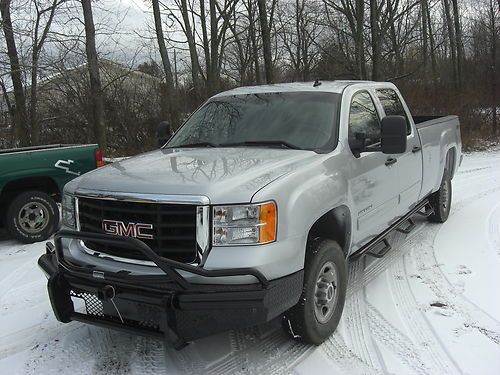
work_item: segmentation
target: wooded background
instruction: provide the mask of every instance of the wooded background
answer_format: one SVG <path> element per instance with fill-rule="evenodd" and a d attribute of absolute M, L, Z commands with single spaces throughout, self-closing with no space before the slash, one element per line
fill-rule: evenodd
<path fill-rule="evenodd" d="M 0 132 L 4 147 L 59 142 L 98 142 L 108 155 L 128 155 L 155 148 L 155 127 L 162 120 L 168 121 L 174 131 L 186 116 L 213 94 L 236 86 L 295 81 L 349 79 L 392 81 L 400 88 L 414 114 L 459 114 L 465 148 L 486 148 L 498 143 L 500 112 L 499 78 L 500 54 L 500 0 L 147 0 L 130 0 L 140 4 L 146 19 L 146 30 L 130 32 L 127 40 L 130 45 L 144 46 L 144 41 L 153 41 L 147 58 L 140 54 L 130 54 L 120 62 L 124 73 L 119 78 L 103 81 L 101 64 L 104 52 L 98 47 L 113 42 L 113 35 L 119 33 L 122 16 L 108 7 L 110 1 L 72 0 L 0 0 L 2 37 L 0 41 L 0 84 L 5 121 L 8 131 Z M 159 84 L 145 95 L 126 82 L 135 69 L 157 78 Z M 82 63 L 85 68 L 81 81 L 66 73 Z M 107 22 L 95 22 L 95 9 L 107 16 Z M 58 94 L 54 95 L 54 85 L 47 84 L 55 75 L 59 84 Z"/>

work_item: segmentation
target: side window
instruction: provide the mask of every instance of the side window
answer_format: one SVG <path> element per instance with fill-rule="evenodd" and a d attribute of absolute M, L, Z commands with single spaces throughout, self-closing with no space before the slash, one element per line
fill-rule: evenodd
<path fill-rule="evenodd" d="M 394 90 L 390 89 L 376 89 L 376 94 L 381 103 L 385 113 L 387 116 L 392 115 L 396 115 L 405 117 L 407 125 L 407 135 L 411 134 L 411 125 L 409 121 L 403 106 L 397 94 Z"/>
<path fill-rule="evenodd" d="M 380 120 L 373 101 L 369 93 L 364 91 L 355 94 L 352 98 L 349 115 L 349 126 L 348 130 L 349 144 L 352 150 L 359 148 L 359 140 L 364 138 L 365 142 L 364 143 L 367 147 L 381 142 L 381 127 Z"/>

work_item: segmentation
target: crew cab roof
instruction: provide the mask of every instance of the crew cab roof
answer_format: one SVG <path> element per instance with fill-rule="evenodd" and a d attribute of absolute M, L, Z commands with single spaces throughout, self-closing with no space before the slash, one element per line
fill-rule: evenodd
<path fill-rule="evenodd" d="M 358 80 L 342 80 L 340 81 L 321 81 L 319 86 L 314 87 L 314 82 L 303 82 L 283 83 L 263 85 L 239 87 L 237 88 L 222 92 L 214 96 L 215 97 L 263 93 L 280 92 L 302 92 L 306 91 L 317 92 L 341 93 L 348 86 L 356 84 L 362 84 L 367 87 L 371 86 L 390 85 L 392 86 L 392 84 L 385 82 L 364 81 Z"/>

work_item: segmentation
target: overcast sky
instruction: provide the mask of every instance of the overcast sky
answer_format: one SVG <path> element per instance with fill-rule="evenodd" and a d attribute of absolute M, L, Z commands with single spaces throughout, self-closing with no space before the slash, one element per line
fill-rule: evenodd
<path fill-rule="evenodd" d="M 152 10 L 147 6 L 143 0 L 102 0 L 94 4 L 94 16 L 97 30 L 101 29 L 105 30 L 104 35 L 97 36 L 99 52 L 109 57 L 123 62 L 130 63 L 135 60 L 136 64 L 148 59 L 152 53 L 156 53 L 155 43 L 151 29 L 153 22 Z M 116 32 L 109 36 L 108 29 L 116 29 Z"/>

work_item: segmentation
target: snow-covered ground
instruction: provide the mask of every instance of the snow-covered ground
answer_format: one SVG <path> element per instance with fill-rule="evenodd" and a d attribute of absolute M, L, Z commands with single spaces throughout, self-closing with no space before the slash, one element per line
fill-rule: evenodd
<path fill-rule="evenodd" d="M 311 347 L 289 339 L 282 333 L 278 322 L 243 330 L 229 332 L 197 341 L 181 351 L 176 351 L 162 342 L 76 323 L 62 324 L 55 320 L 50 307 L 45 287 L 45 279 L 35 262 L 44 249 L 44 244 L 22 245 L 11 240 L 0 241 L 0 374 L 158 374 L 162 373 L 219 374 L 310 374 L 322 372 L 326 374 L 500 374 L 500 219 L 500 152 L 468 154 L 453 181 L 454 194 L 451 216 L 444 225 L 426 223 L 425 219 L 417 219 L 417 228 L 407 236 L 397 232 L 392 240 L 393 248 L 383 259 L 366 258 L 350 264 L 348 297 L 339 329 L 329 340 L 319 347 Z"/>

